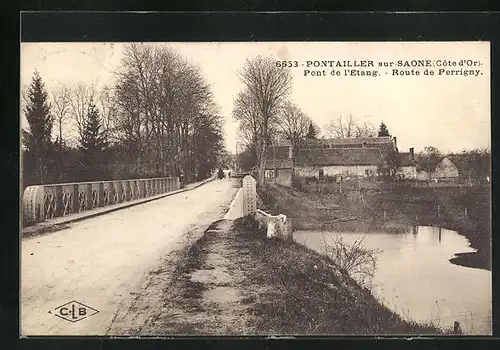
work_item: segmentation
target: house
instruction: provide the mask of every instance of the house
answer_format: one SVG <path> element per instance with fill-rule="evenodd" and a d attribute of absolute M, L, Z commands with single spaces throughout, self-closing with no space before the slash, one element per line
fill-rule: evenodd
<path fill-rule="evenodd" d="M 431 180 L 446 181 L 455 179 L 459 177 L 459 172 L 457 166 L 452 162 L 450 158 L 445 156 L 445 157 L 440 158 L 438 162 L 421 161 L 416 163 L 417 165 L 417 174 L 416 179 L 420 181 L 427 181 Z"/>
<path fill-rule="evenodd" d="M 292 156 L 292 147 L 290 143 L 282 141 L 276 145 L 273 145 L 268 148 L 268 155 L 267 157 L 265 174 L 266 182 L 275 183 L 285 186 L 292 187 L 292 181 L 293 165 Z"/>
<path fill-rule="evenodd" d="M 399 175 L 407 179 L 416 179 L 424 177 L 428 180 L 428 175 L 418 171 L 419 168 L 414 156 L 414 149 L 410 148 L 408 153 L 399 153 L 397 147 L 397 141 L 395 137 L 371 137 L 367 138 L 335 139 L 308 139 L 300 150 L 293 156 L 291 143 L 287 140 L 282 141 L 268 148 L 268 155 L 266 165 L 266 177 L 267 181 L 281 184 L 287 186 L 291 186 L 293 175 L 320 178 L 324 176 L 335 176 L 339 175 L 361 177 L 370 177 L 378 175 L 382 167 L 387 165 L 387 156 L 392 152 L 398 152 L 400 157 L 400 164 Z"/>
<path fill-rule="evenodd" d="M 417 172 L 418 165 L 415 160 L 414 153 L 414 148 L 410 148 L 408 153 L 404 152 L 399 152 L 400 162 L 400 168 L 397 174 L 401 176 L 405 179 L 417 179 L 417 175 L 418 171 Z"/>
<path fill-rule="evenodd" d="M 457 167 L 449 158 L 445 156 L 440 159 L 431 175 L 431 179 L 444 180 L 450 180 L 455 179 L 459 177 L 459 172 Z"/>
<path fill-rule="evenodd" d="M 340 147 L 338 148 L 318 148 L 300 149 L 296 158 L 295 174 L 302 176 L 312 176 L 316 177 L 340 175 L 366 177 L 377 175 L 377 171 L 384 163 L 384 158 L 380 148 L 350 148 Z"/>

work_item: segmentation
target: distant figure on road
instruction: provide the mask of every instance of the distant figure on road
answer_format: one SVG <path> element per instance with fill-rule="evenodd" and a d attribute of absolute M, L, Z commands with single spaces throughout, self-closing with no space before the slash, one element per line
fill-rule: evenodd
<path fill-rule="evenodd" d="M 219 168 L 218 174 L 218 178 L 221 179 L 225 178 L 225 176 L 224 172 L 222 168 Z"/>
<path fill-rule="evenodd" d="M 228 178 L 232 177 L 231 176 L 231 172 L 229 170 L 228 174 Z"/>

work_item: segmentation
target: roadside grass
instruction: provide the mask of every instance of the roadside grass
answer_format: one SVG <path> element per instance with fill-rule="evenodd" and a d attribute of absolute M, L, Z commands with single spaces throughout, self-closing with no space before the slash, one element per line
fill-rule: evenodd
<path fill-rule="evenodd" d="M 420 324 L 404 319 L 384 306 L 373 296 L 369 290 L 360 286 L 346 274 L 340 272 L 328 258 L 290 240 L 267 239 L 264 232 L 260 231 L 254 218 L 247 217 L 234 221 L 233 232 L 235 246 L 249 251 L 254 260 L 246 268 L 248 288 L 262 291 L 254 303 L 248 300 L 253 316 L 255 333 L 270 335 L 276 334 L 285 335 L 299 334 L 312 335 L 442 335 L 448 333 L 431 324 Z"/>

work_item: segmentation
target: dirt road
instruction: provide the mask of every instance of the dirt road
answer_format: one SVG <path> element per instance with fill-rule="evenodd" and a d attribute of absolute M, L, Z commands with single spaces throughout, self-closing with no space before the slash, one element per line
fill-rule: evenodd
<path fill-rule="evenodd" d="M 21 249 L 21 335 L 108 335 L 113 322 L 128 311 L 137 293 L 142 293 L 149 274 L 161 265 L 163 270 L 169 257 L 175 266 L 175 254 L 197 237 L 192 233 L 202 232 L 213 222 L 222 217 L 235 193 L 230 181 L 216 180 L 198 188 L 161 199 L 72 224 L 69 228 L 42 236 L 23 239 Z M 97 314 L 77 322 L 70 322 L 55 316 L 54 309 L 74 300 L 98 310 Z"/>

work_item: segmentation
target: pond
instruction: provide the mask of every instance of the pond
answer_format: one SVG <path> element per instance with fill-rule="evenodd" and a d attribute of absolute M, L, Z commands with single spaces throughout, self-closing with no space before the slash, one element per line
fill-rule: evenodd
<path fill-rule="evenodd" d="M 436 227 L 420 226 L 411 229 L 406 233 L 390 233 L 376 232 L 364 233 L 342 232 L 295 231 L 293 235 L 295 241 L 323 254 L 325 245 L 341 238 L 345 244 L 351 245 L 362 238 L 361 246 L 366 249 L 377 249 L 378 259 L 373 278 L 372 292 L 381 302 L 404 318 L 425 323 L 432 322 L 439 327 L 452 329 L 454 321 L 459 321 L 464 334 L 479 335 L 490 335 L 492 331 L 492 286 L 491 271 L 465 267 L 453 264 L 448 260 L 456 254 L 463 252 L 474 252 L 466 238 L 454 231 Z"/>

